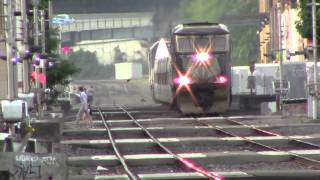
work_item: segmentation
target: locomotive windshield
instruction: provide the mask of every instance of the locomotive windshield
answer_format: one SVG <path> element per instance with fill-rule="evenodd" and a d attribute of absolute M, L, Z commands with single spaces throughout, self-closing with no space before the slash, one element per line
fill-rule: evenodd
<path fill-rule="evenodd" d="M 192 53 L 196 51 L 196 49 L 201 50 L 199 49 L 203 49 L 210 50 L 211 52 L 220 51 L 226 51 L 227 49 L 225 36 L 205 35 L 191 35 L 193 36 L 187 35 L 176 35 L 176 51 L 179 53 Z"/>

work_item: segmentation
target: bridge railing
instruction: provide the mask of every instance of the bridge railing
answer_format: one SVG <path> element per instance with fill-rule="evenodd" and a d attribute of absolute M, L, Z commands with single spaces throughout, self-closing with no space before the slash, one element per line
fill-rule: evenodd
<path fill-rule="evenodd" d="M 92 30 L 103 29 L 125 28 L 151 26 L 153 25 L 151 18 L 144 18 L 140 17 L 142 18 L 115 18 L 95 19 L 91 19 L 77 20 L 73 23 L 64 25 L 61 25 L 60 28 L 61 32 L 80 31 Z"/>

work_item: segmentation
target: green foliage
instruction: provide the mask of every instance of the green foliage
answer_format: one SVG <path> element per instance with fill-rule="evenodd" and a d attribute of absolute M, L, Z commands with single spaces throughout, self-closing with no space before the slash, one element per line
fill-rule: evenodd
<path fill-rule="evenodd" d="M 309 6 L 308 4 L 312 1 L 308 0 L 300 0 L 300 3 L 298 7 L 299 11 L 298 15 L 300 18 L 300 20 L 296 22 L 296 27 L 301 36 L 305 38 L 312 39 L 312 12 L 310 4 Z M 317 34 L 319 34 L 320 32 L 319 20 L 320 18 L 320 11 L 318 6 L 316 14 L 318 20 L 317 24 L 318 22 Z M 316 0 L 317 3 L 320 3 L 320 0 Z M 319 40 L 319 37 L 318 38 Z"/>
<path fill-rule="evenodd" d="M 99 63 L 97 59 L 96 54 L 91 52 L 87 51 L 80 50 L 69 54 L 69 60 L 73 62 L 76 66 L 76 67 L 80 69 L 80 72 L 73 77 L 76 79 L 105 79 L 114 77 L 114 66 L 113 64 L 105 65 Z"/>
<path fill-rule="evenodd" d="M 114 48 L 114 62 L 117 63 L 125 62 L 126 60 L 125 61 L 126 57 L 126 54 L 120 50 L 119 46 L 118 46 Z"/>
<path fill-rule="evenodd" d="M 51 89 L 53 89 L 55 85 L 59 84 L 62 85 L 66 85 L 69 83 L 68 78 L 78 72 L 79 72 L 79 69 L 70 61 L 62 60 L 62 58 L 57 54 L 57 50 L 59 42 L 58 38 L 58 29 L 49 29 L 46 33 L 46 54 L 50 56 L 51 58 L 55 58 L 56 59 L 55 64 L 53 67 L 47 69 L 46 73 L 47 81 L 47 87 Z M 39 9 L 47 9 L 48 5 L 48 2 L 53 0 L 40 0 L 39 7 Z"/>
<path fill-rule="evenodd" d="M 48 68 L 46 73 L 47 75 L 47 84 L 48 88 L 52 89 L 56 84 L 67 85 L 69 82 L 68 78 L 78 72 L 79 70 L 72 62 L 65 60 L 61 60 L 57 62 L 54 67 L 50 68 Z"/>
<path fill-rule="evenodd" d="M 259 22 L 257 25 L 245 26 L 247 25 L 237 26 L 221 20 L 226 17 L 254 16 L 258 17 L 258 13 L 259 1 L 255 0 L 194 0 L 182 1 L 181 2 L 179 13 L 183 16 L 184 21 L 204 21 L 224 23 L 229 27 L 231 33 L 232 45 L 233 48 L 232 53 L 232 65 L 246 65 L 250 62 L 257 60 L 259 50 L 257 45 L 258 41 L 257 33 L 259 26 Z"/>
<path fill-rule="evenodd" d="M 48 6 L 48 2 L 53 0 L 40 0 L 39 5 L 39 9 L 46 9 Z"/>
<path fill-rule="evenodd" d="M 55 55 L 57 52 L 59 42 L 58 35 L 58 30 L 57 28 L 55 29 L 50 29 L 48 33 L 47 31 L 46 41 L 46 45 L 47 53 L 53 56 L 55 56 Z"/>

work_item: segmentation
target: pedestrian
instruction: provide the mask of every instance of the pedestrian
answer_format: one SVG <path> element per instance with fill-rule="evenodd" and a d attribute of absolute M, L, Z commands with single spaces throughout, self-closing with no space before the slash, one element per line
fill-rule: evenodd
<path fill-rule="evenodd" d="M 88 112 L 88 105 L 87 94 L 85 92 L 84 87 L 80 86 L 79 85 L 78 89 L 80 93 L 80 108 L 77 114 L 77 120 L 76 118 L 77 123 L 78 123 L 83 120 L 90 118 L 89 116 L 90 116 Z"/>
<path fill-rule="evenodd" d="M 87 89 L 86 93 L 87 91 L 88 99 L 88 104 L 92 105 L 93 101 L 94 91 L 94 89 L 92 85 Z"/>

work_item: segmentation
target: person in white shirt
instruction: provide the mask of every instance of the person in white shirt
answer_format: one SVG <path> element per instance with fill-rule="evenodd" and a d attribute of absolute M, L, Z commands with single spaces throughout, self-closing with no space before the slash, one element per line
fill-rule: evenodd
<path fill-rule="evenodd" d="M 81 102 L 80 108 L 77 114 L 77 118 L 76 120 L 78 124 L 80 122 L 78 121 L 84 120 L 88 118 L 89 118 L 88 108 L 88 104 L 87 95 L 85 92 L 83 87 L 81 86 L 80 85 L 78 89 L 80 92 L 80 104 Z"/>

